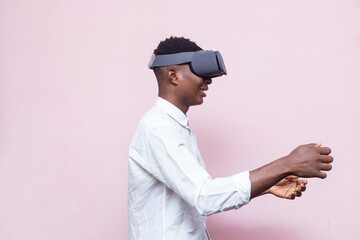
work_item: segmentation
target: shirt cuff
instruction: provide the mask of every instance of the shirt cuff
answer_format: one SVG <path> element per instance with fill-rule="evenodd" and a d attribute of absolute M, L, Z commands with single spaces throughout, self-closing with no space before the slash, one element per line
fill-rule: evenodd
<path fill-rule="evenodd" d="M 242 204 L 246 204 L 250 202 L 251 190 L 251 184 L 249 171 L 247 171 L 231 176 L 234 181 L 236 185 L 239 195 L 239 201 L 243 202 L 242 203 Z"/>

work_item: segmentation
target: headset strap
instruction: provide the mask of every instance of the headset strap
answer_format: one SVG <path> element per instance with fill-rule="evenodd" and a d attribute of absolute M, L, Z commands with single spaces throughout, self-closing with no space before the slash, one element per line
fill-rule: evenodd
<path fill-rule="evenodd" d="M 192 55 L 196 52 L 180 52 L 182 53 L 170 54 L 162 55 L 158 55 L 152 54 L 148 67 L 151 69 L 155 67 L 172 65 L 176 65 L 191 62 Z"/>

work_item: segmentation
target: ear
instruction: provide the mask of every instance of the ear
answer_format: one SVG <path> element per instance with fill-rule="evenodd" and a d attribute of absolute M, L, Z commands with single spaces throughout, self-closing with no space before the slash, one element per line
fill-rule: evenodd
<path fill-rule="evenodd" d="M 173 67 L 169 67 L 167 73 L 167 78 L 169 82 L 175 85 L 178 85 L 179 83 L 178 76 L 179 78 L 178 74 L 178 70 L 177 69 Z"/>

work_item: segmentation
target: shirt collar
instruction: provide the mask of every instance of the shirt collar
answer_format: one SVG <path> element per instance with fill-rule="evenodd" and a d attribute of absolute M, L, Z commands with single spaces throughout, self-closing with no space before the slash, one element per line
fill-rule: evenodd
<path fill-rule="evenodd" d="M 189 121 L 187 116 L 179 109 L 174 105 L 168 101 L 160 97 L 157 97 L 156 104 L 157 107 L 164 111 L 170 116 L 177 121 L 177 122 L 185 127 L 187 126 Z"/>

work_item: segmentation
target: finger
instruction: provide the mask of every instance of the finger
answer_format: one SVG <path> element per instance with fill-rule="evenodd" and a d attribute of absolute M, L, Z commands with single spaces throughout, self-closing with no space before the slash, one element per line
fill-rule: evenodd
<path fill-rule="evenodd" d="M 317 175 L 318 178 L 325 179 L 327 176 L 327 174 L 323 172 L 320 171 Z"/>
<path fill-rule="evenodd" d="M 324 163 L 329 163 L 333 162 L 333 157 L 330 155 L 320 155 L 320 160 Z"/>
<path fill-rule="evenodd" d="M 296 193 L 296 197 L 301 197 L 302 196 L 302 192 L 301 191 Z"/>
<path fill-rule="evenodd" d="M 331 149 L 328 147 L 321 147 L 319 148 L 320 154 L 325 155 L 329 155 L 331 153 Z"/>
<path fill-rule="evenodd" d="M 302 179 L 298 179 L 297 182 L 298 185 L 305 185 L 309 182 L 306 180 Z"/>
<path fill-rule="evenodd" d="M 306 188 L 305 184 L 300 184 L 299 187 L 301 191 L 305 191 L 306 189 Z"/>
<path fill-rule="evenodd" d="M 322 143 L 318 142 L 319 143 L 311 143 L 304 146 L 310 146 L 319 147 L 317 148 L 321 147 Z"/>
<path fill-rule="evenodd" d="M 324 164 L 320 164 L 320 170 L 326 171 L 330 171 L 332 169 L 332 165 L 330 164 L 322 163 Z"/>
<path fill-rule="evenodd" d="M 293 193 L 295 196 L 299 196 L 300 193 L 301 195 L 301 190 L 299 186 L 298 186 Z"/>

